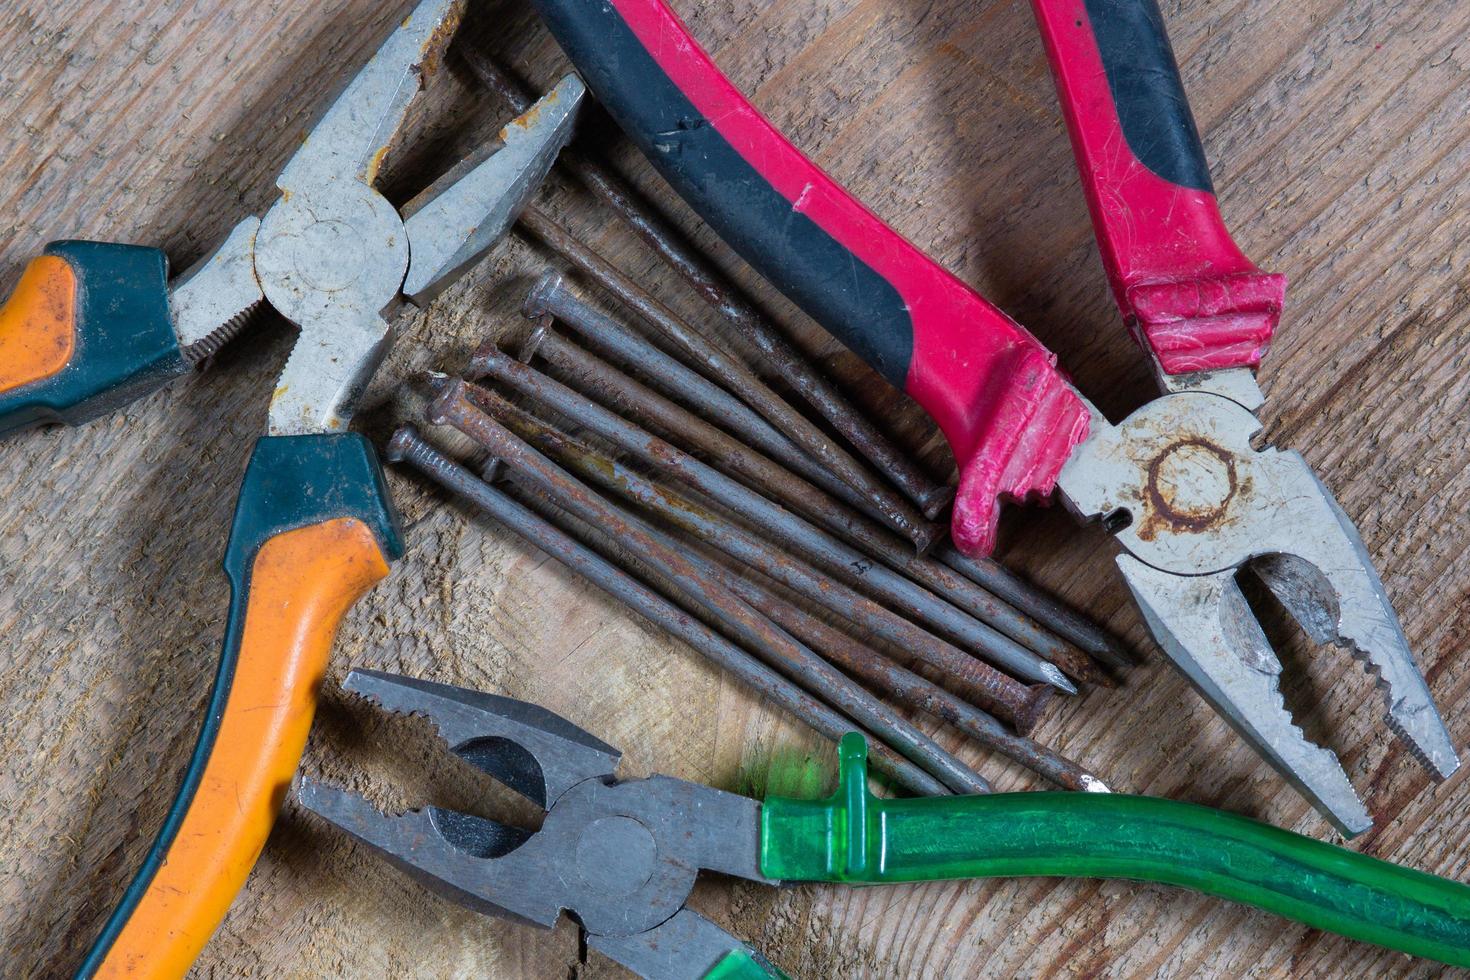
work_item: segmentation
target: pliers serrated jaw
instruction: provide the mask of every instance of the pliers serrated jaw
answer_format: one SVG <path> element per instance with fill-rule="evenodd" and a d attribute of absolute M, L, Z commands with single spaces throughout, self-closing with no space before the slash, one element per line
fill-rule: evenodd
<path fill-rule="evenodd" d="M 1459 766 L 1456 753 L 1370 558 L 1352 522 L 1299 454 L 1251 444 L 1261 427 L 1250 407 L 1220 392 L 1254 390 L 1254 384 L 1224 385 L 1215 377 L 1213 390 L 1192 389 L 1179 383 L 1115 427 L 1094 411 L 1090 434 L 1065 466 L 1057 482 L 1067 506 L 1081 516 L 1100 518 L 1126 552 L 1117 562 L 1153 633 L 1171 659 L 1231 725 L 1348 837 L 1370 828 L 1371 820 L 1333 752 L 1312 744 L 1293 721 L 1278 687 L 1282 664 L 1240 588 L 1237 577 L 1249 571 L 1263 583 L 1316 644 L 1347 648 L 1366 667 L 1384 696 L 1387 722 L 1434 777 L 1444 780 Z"/>

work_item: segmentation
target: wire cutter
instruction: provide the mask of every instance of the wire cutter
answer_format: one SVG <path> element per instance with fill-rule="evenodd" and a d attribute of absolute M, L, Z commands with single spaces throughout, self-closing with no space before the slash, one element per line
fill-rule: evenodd
<path fill-rule="evenodd" d="M 545 811 L 539 832 L 436 806 L 389 816 L 359 795 L 303 778 L 296 793 L 304 806 L 357 839 L 430 889 L 469 908 L 551 928 L 563 910 L 576 917 L 593 949 L 654 980 L 782 976 L 758 951 L 685 905 L 700 869 L 773 885 L 788 882 L 884 883 L 992 876 L 1118 877 L 1177 885 L 1248 904 L 1343 935 L 1451 963 L 1470 965 L 1470 888 L 1208 807 L 1141 796 L 1048 792 L 904 799 L 877 798 L 868 791 L 865 740 L 851 732 L 839 743 L 839 788 L 826 800 L 753 799 L 675 778 L 615 779 L 620 751 L 540 706 L 466 689 L 373 671 L 353 670 L 343 686 L 390 712 L 424 717 L 455 756 L 483 771 Z"/>
<path fill-rule="evenodd" d="M 666 179 L 736 251 L 830 332 L 926 409 L 943 429 L 961 469 L 951 532 L 958 547 L 974 554 L 991 550 L 1002 498 L 1024 500 L 1057 491 L 1078 518 L 1098 520 L 1123 548 L 1117 563 L 1157 642 L 1216 710 L 1346 836 L 1366 830 L 1372 822 L 1333 752 L 1311 743 L 1294 723 L 1279 690 L 1280 661 L 1236 582 L 1249 567 L 1318 643 L 1344 646 L 1363 663 L 1384 698 L 1388 724 L 1435 779 L 1454 773 L 1459 758 L 1355 525 L 1298 453 L 1253 445 L 1262 398 L 1253 375 L 1279 317 L 1286 281 L 1256 268 L 1235 245 L 1221 219 L 1202 148 L 1155 0 L 1033 0 L 1110 283 L 1130 330 L 1147 351 L 1164 394 L 1114 425 L 1073 388 L 1039 340 L 881 221 L 793 146 L 723 75 L 663 0 L 532 0 L 589 87 Z"/>
<path fill-rule="evenodd" d="M 391 342 L 388 312 L 404 298 L 425 303 L 480 257 L 509 227 L 569 138 L 584 89 L 571 75 L 488 145 L 415 197 L 400 212 L 373 187 L 379 168 L 425 78 L 436 70 L 463 14 L 464 0 L 422 0 L 331 104 L 275 181 L 281 196 L 262 218 L 242 220 L 211 259 L 181 282 L 167 287 L 159 252 L 127 246 L 67 242 L 49 249 L 12 302 L 55 324 L 69 323 L 78 341 L 76 371 L 138 351 L 126 342 L 140 326 L 129 315 L 151 310 L 150 332 L 162 337 L 169 324 L 230 324 L 265 303 L 299 327 L 299 337 L 271 395 L 267 434 L 256 442 L 244 477 L 224 564 L 233 590 L 224 645 L 204 724 L 181 788 L 147 857 L 80 969 L 81 976 L 182 976 L 212 934 L 259 855 L 301 756 L 337 627 L 352 604 L 389 571 L 389 562 L 403 553 L 400 531 L 375 452 L 366 438 L 347 430 L 354 408 Z"/>

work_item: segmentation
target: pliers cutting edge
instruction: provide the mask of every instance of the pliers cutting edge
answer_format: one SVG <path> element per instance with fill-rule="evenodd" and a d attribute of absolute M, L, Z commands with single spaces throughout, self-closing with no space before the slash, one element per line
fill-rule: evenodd
<path fill-rule="evenodd" d="M 1035 337 L 888 227 L 796 149 L 732 86 L 663 0 L 532 0 L 590 88 L 670 183 L 733 248 L 822 325 L 923 406 L 943 428 L 961 468 L 952 532 L 959 547 L 973 553 L 991 550 L 1002 497 L 1022 500 L 1056 491 L 1081 519 L 1098 519 L 1124 549 L 1117 563 L 1155 638 L 1208 701 L 1345 835 L 1363 832 L 1372 822 L 1333 752 L 1310 742 L 1293 722 L 1278 687 L 1281 664 L 1236 581 L 1249 568 L 1317 641 L 1347 648 L 1364 664 L 1383 696 L 1388 723 L 1432 776 L 1444 780 L 1458 768 L 1458 756 L 1354 524 L 1297 453 L 1253 446 L 1262 398 L 1253 374 L 1279 316 L 1286 281 L 1257 269 L 1236 247 L 1222 221 L 1199 140 L 1155 0 L 1032 0 L 1066 117 L 1109 281 L 1129 328 L 1147 351 L 1164 394 L 1114 426 L 1073 388 Z"/>
<path fill-rule="evenodd" d="M 79 971 L 82 976 L 182 976 L 219 923 L 258 856 L 301 756 L 337 627 L 352 604 L 386 573 L 404 546 L 375 452 L 365 438 L 347 430 L 357 401 L 391 343 L 387 312 L 403 298 L 425 303 L 503 236 L 568 139 L 585 89 L 572 75 L 486 146 L 398 210 L 373 187 L 378 170 L 426 76 L 435 71 L 464 11 L 464 0 L 422 0 L 331 104 L 276 180 L 281 196 L 264 216 L 242 221 L 212 256 L 170 286 L 162 252 L 132 246 L 71 242 L 55 243 L 31 266 L 0 318 L 0 362 L 0 390 L 12 382 L 0 404 L 11 426 L 89 416 L 169 375 L 182 363 L 234 332 L 252 311 L 269 303 L 301 332 L 271 397 L 267 434 L 256 442 L 243 482 L 225 560 L 232 596 L 222 656 L 201 732 L 182 786 L 151 851 Z"/>
<path fill-rule="evenodd" d="M 482 816 L 434 807 L 388 816 L 356 794 L 303 778 L 297 790 L 301 803 L 437 893 L 470 909 L 551 928 L 564 910 L 577 918 L 591 947 L 651 980 L 783 976 L 758 951 L 685 905 L 701 868 L 760 883 L 805 882 L 885 883 L 993 876 L 1119 877 L 1177 885 L 1248 904 L 1334 932 L 1447 962 L 1470 966 L 1470 888 L 1210 808 L 1155 798 L 1106 794 L 1037 792 L 892 800 L 868 792 L 865 741 L 853 732 L 840 742 L 840 787 L 826 800 L 753 799 L 667 776 L 618 781 L 619 751 L 540 706 L 465 689 L 372 671 L 353 670 L 343 686 L 390 712 L 425 717 L 451 751 L 546 811 L 539 831 L 532 832 Z"/>

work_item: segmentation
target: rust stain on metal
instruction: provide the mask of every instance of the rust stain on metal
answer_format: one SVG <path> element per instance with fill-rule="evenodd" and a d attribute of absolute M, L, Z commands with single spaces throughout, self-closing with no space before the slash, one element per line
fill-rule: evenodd
<path fill-rule="evenodd" d="M 1148 516 L 1138 533 L 1139 538 L 1152 541 L 1163 528 L 1180 533 L 1213 533 L 1223 526 L 1232 502 L 1240 491 L 1233 455 L 1203 438 L 1191 437 L 1174 441 L 1154 456 L 1148 467 L 1145 494 L 1150 507 Z M 1179 494 L 1179 483 L 1165 473 L 1165 465 L 1193 456 L 1194 464 L 1217 468 L 1224 478 L 1224 492 L 1214 498 L 1186 499 Z"/>

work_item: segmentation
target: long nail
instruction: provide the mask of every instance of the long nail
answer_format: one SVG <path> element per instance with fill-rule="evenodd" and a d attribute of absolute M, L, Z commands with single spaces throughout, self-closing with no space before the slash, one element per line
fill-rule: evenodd
<path fill-rule="evenodd" d="M 526 299 L 526 316 L 538 320 L 549 316 L 575 330 L 580 337 L 602 354 L 650 379 L 658 387 L 733 432 L 762 453 L 869 516 L 882 521 L 882 516 L 859 493 L 799 450 L 740 401 L 591 306 L 568 285 L 558 272 L 546 272 Z M 1083 650 L 1114 666 L 1130 666 L 1128 659 L 1120 659 L 1119 644 L 1098 627 L 1049 596 L 991 562 L 975 563 L 946 545 L 940 557 L 948 565 L 1040 621 Z"/>
<path fill-rule="evenodd" d="M 434 449 L 410 425 L 397 430 L 387 447 L 386 457 L 392 462 L 406 462 L 443 487 L 468 500 L 545 553 L 552 556 L 642 616 L 678 638 L 752 690 L 781 707 L 835 743 L 854 725 L 806 692 L 559 529 Z M 947 788 L 882 743 L 871 739 L 870 751 L 876 767 L 906 789 L 920 795 L 949 795 Z"/>
<path fill-rule="evenodd" d="M 709 262 L 622 179 L 599 162 L 568 147 L 559 158 L 560 164 L 624 219 L 633 230 L 713 308 L 740 329 L 778 374 L 862 454 L 921 508 L 926 518 L 933 520 L 948 506 L 955 490 L 929 478 L 909 455 L 896 447 L 867 417 L 853 407 L 834 385 L 813 368 L 758 309 L 748 295 Z M 523 87 L 483 52 L 468 47 L 460 52 L 480 81 L 502 98 L 518 115 L 530 108 L 533 100 Z"/>
<path fill-rule="evenodd" d="M 706 418 L 717 419 L 719 424 L 789 469 L 881 521 L 881 514 L 858 492 L 805 453 L 740 400 L 590 304 L 571 287 L 560 273 L 550 269 L 540 278 L 527 297 L 523 309 L 525 317 L 540 324 L 550 318 L 569 327 L 603 355 L 648 378 L 651 383 Z"/>
<path fill-rule="evenodd" d="M 873 474 L 767 386 L 748 366 L 719 348 L 631 280 L 603 260 L 534 206 L 523 211 L 519 224 L 671 340 L 707 374 L 715 378 L 812 457 L 856 489 L 878 509 L 885 521 L 914 542 L 920 553 L 933 544 L 938 530 L 916 508 Z"/>
<path fill-rule="evenodd" d="M 546 323 L 536 328 L 519 355 L 524 363 L 541 356 L 581 394 L 591 396 L 634 423 L 663 432 L 688 450 L 697 451 L 724 471 L 743 478 L 744 482 L 889 565 L 1062 669 L 1068 676 L 1086 682 L 1112 687 L 1114 681 L 1056 635 L 952 569 L 925 556 L 916 556 L 890 533 L 751 448 L 552 331 Z"/>
<path fill-rule="evenodd" d="M 471 361 L 474 373 L 493 376 L 504 384 L 574 419 L 673 479 L 713 499 L 755 523 L 766 537 L 776 540 L 832 574 L 879 597 L 903 615 L 928 624 L 1022 680 L 1043 682 L 1070 694 L 1077 691 L 1058 667 L 884 565 L 877 563 L 766 498 L 537 371 L 486 344 Z"/>
<path fill-rule="evenodd" d="M 771 577 L 893 645 L 898 650 L 943 672 L 951 681 L 963 687 L 978 703 L 1026 733 L 1032 729 L 1053 691 L 1048 685 L 1025 686 L 840 582 L 829 579 L 761 538 L 671 487 L 656 484 L 579 441 L 542 422 L 492 392 L 469 385 L 465 390 L 470 400 L 539 451 L 550 456 L 574 474 L 628 500 L 673 526 Z"/>
<path fill-rule="evenodd" d="M 979 742 L 1062 787 L 1074 791 L 1109 792 L 1104 782 L 1081 766 L 1029 738 L 1013 734 L 991 715 L 964 701 L 925 678 L 887 659 L 875 650 L 779 596 L 774 589 L 705 556 L 685 550 L 686 556 L 705 574 L 715 578 L 750 605 L 762 611 L 772 621 L 831 662 L 895 700 L 950 723 Z M 650 533 L 667 546 L 676 547 L 670 536 L 650 527 Z"/>
<path fill-rule="evenodd" d="M 988 784 L 927 736 L 720 585 L 703 578 L 684 556 L 658 546 L 636 523 L 466 400 L 464 382 L 453 382 L 434 403 L 432 420 L 437 424 L 452 424 L 503 461 L 513 474 L 541 492 L 553 496 L 575 516 L 647 551 L 650 567 L 694 601 L 718 608 L 740 640 L 790 677 L 800 677 L 806 686 L 958 793 L 986 792 Z"/>
<path fill-rule="evenodd" d="M 933 557 L 1017 608 L 1045 623 L 1058 634 L 1088 654 L 1115 667 L 1126 668 L 1136 664 L 1137 659 L 1117 638 L 1066 604 L 1018 577 L 1008 569 L 992 559 L 977 559 L 965 555 L 948 543 L 937 549 Z"/>

